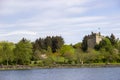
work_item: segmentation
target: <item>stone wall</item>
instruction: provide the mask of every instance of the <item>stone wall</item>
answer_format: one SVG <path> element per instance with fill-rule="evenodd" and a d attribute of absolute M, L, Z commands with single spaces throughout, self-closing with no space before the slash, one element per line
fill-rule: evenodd
<path fill-rule="evenodd" d="M 92 31 L 91 35 L 88 35 L 88 41 L 87 42 L 88 48 L 94 48 L 95 45 L 101 43 L 99 42 L 103 39 L 103 35 L 102 37 L 100 33 L 93 33 Z"/>

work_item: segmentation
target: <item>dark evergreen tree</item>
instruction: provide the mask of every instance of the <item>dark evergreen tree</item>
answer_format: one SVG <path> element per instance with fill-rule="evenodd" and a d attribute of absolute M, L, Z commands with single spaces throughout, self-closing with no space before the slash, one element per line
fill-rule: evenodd
<path fill-rule="evenodd" d="M 45 49 L 44 39 L 40 38 L 39 37 L 38 45 L 39 43 L 40 50 Z"/>
<path fill-rule="evenodd" d="M 52 48 L 53 54 L 55 52 L 63 46 L 64 42 L 63 38 L 60 36 L 55 36 L 57 37 L 52 37 Z"/>
<path fill-rule="evenodd" d="M 33 51 L 34 53 L 37 49 L 38 50 L 42 52 L 43 50 L 47 50 L 49 46 L 52 50 L 52 52 L 56 52 L 57 50 L 61 48 L 64 43 L 64 41 L 62 37 L 60 36 L 54 36 L 56 37 L 52 36 L 53 37 L 48 36 L 44 39 L 45 38 L 40 38 L 36 40 L 33 44 Z"/>
<path fill-rule="evenodd" d="M 114 35 L 115 34 L 111 34 L 110 39 L 112 45 L 115 45 L 116 43 L 116 39 Z"/>
<path fill-rule="evenodd" d="M 100 45 L 98 44 L 96 44 L 94 48 L 96 50 L 100 50 Z"/>
<path fill-rule="evenodd" d="M 50 47 L 52 48 L 52 38 L 49 36 L 47 36 L 44 40 L 45 48 L 47 51 L 48 47 Z"/>
<path fill-rule="evenodd" d="M 83 39 L 82 43 L 81 47 L 82 45 L 82 50 L 85 51 L 87 51 L 88 47 L 87 43 L 88 39 L 88 36 L 85 36 Z"/>
<path fill-rule="evenodd" d="M 38 39 L 36 39 L 36 41 L 32 43 L 33 49 L 32 50 L 35 55 L 37 53 L 35 52 L 40 50 L 39 42 L 38 44 Z"/>

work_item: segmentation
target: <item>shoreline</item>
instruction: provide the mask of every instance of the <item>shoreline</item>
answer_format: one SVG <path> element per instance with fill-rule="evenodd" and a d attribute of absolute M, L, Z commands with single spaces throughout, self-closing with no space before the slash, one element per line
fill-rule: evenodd
<path fill-rule="evenodd" d="M 6 65 L 0 66 L 0 70 L 24 70 L 29 69 L 27 70 L 36 69 L 46 69 L 59 68 L 57 69 L 62 68 L 105 68 L 109 67 L 107 68 L 112 67 L 120 67 L 120 63 L 112 64 L 104 64 L 106 63 L 102 64 L 97 63 L 95 64 L 81 64 L 83 65 L 79 64 L 72 65 L 70 64 L 63 64 L 59 65 L 61 64 L 47 66 L 37 66 L 33 65 L 35 66 L 25 65 L 7 65 L 9 66 Z"/>

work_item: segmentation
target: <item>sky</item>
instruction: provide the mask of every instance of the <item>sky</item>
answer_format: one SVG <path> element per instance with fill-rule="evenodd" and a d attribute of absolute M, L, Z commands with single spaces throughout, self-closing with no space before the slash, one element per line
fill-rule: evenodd
<path fill-rule="evenodd" d="M 39 37 L 44 38 L 47 36 L 61 36 L 63 37 L 66 44 L 74 44 L 82 41 L 83 37 L 86 35 L 91 34 L 91 32 L 96 32 L 94 33 L 101 32 L 102 35 L 106 36 L 107 34 L 109 37 L 112 32 L 117 38 L 120 38 L 120 0 L 0 0 L 0 41 L 4 41 L 17 42 L 23 38 L 23 37 L 29 40 L 34 41 Z"/>

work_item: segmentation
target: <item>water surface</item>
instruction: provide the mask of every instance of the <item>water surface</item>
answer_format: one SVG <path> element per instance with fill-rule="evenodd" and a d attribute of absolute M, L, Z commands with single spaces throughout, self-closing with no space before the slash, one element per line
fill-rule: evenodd
<path fill-rule="evenodd" d="M 10 70 L 0 71 L 0 80 L 120 80 L 120 68 L 116 68 L 118 67 L 114 68 L 70 68 L 66 69 L 68 68 L 56 69 L 58 68 L 52 69 L 40 69 L 24 70 Z"/>

